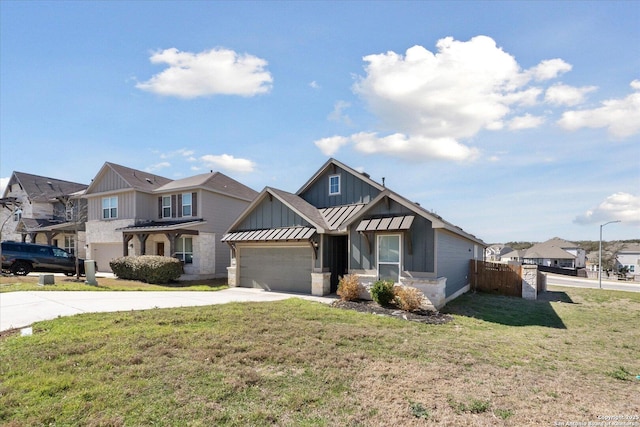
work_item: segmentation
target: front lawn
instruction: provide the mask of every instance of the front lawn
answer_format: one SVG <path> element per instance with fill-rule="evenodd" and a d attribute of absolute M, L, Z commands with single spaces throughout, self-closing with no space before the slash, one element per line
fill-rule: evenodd
<path fill-rule="evenodd" d="M 165 285 L 155 285 L 136 281 L 107 277 L 102 277 L 98 274 L 97 280 L 98 286 L 87 285 L 83 276 L 79 281 L 75 277 L 55 276 L 55 285 L 47 285 L 43 286 L 38 284 L 39 277 L 37 275 L 23 276 L 0 276 L 0 293 L 4 292 L 25 291 L 166 291 L 176 290 L 185 291 L 207 291 L 211 290 L 215 291 L 227 288 L 227 279 L 219 279 L 203 280 L 184 282 L 177 282 Z"/>
<path fill-rule="evenodd" d="M 599 422 L 603 416 L 640 416 L 640 339 L 640 294 L 572 288 L 552 288 L 542 302 L 480 294 L 467 294 L 446 307 L 455 320 L 441 325 L 424 324 L 351 311 L 297 299 L 268 303 L 240 303 L 203 307 L 103 314 L 86 314 L 34 324 L 32 337 L 9 336 L 0 340 L 0 424 L 12 426 L 35 425 L 182 425 L 199 426 L 222 425 L 350 425 L 515 426 Z"/>

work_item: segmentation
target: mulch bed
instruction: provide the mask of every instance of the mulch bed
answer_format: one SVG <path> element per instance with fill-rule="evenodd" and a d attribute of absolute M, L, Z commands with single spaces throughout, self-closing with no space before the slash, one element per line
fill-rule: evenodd
<path fill-rule="evenodd" d="M 429 324 L 444 324 L 454 319 L 451 315 L 429 310 L 404 311 L 393 307 L 384 307 L 373 301 L 360 300 L 356 301 L 349 301 L 337 300 L 330 305 L 337 308 L 359 311 L 359 312 L 392 317 L 405 320 Z"/>

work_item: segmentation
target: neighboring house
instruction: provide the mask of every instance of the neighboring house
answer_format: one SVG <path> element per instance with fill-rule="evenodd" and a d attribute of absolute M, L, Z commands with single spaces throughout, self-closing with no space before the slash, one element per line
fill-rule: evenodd
<path fill-rule="evenodd" d="M 160 255 L 177 257 L 183 261 L 185 274 L 200 277 L 225 277 L 229 259 L 229 248 L 220 241 L 224 232 L 238 215 L 245 209 L 258 193 L 218 171 L 177 180 L 173 180 L 146 172 L 107 162 L 102 167 L 85 193 L 88 204 L 87 238 L 88 252 L 102 271 L 110 271 L 109 261 L 124 255 Z"/>
<path fill-rule="evenodd" d="M 88 185 L 20 172 L 13 172 L 2 196 L 3 199 L 15 199 L 15 205 L 20 207 L 21 214 L 13 214 L 13 210 L 4 208 L 0 213 L 0 223 L 4 225 L 2 232 L 2 240 L 12 240 L 25 242 L 46 244 L 58 246 L 72 253 L 76 253 L 79 258 L 85 257 L 85 229 L 84 224 L 86 209 L 86 203 L 81 197 Z M 12 219 L 6 216 L 13 215 Z"/>
<path fill-rule="evenodd" d="M 503 262 L 502 257 L 505 255 L 514 251 L 511 247 L 500 244 L 493 244 L 486 248 L 485 253 L 485 260 L 489 262 Z"/>
<path fill-rule="evenodd" d="M 628 276 L 636 278 L 640 278 L 640 244 L 625 244 L 623 248 L 617 251 L 616 258 L 616 270 L 621 271 L 619 270 L 626 267 Z"/>
<path fill-rule="evenodd" d="M 470 259 L 482 260 L 486 243 L 374 181 L 367 174 L 359 172 L 331 158 L 294 194 L 267 186 L 231 226 L 223 239 L 232 249 L 232 262 L 229 268 L 229 282 L 231 286 L 254 287 L 272 290 L 324 295 L 336 292 L 340 276 L 349 273 L 357 274 L 362 284 L 369 285 L 381 278 L 420 288 L 437 308 L 469 289 Z"/>
<path fill-rule="evenodd" d="M 586 251 L 576 244 L 556 237 L 545 242 L 535 244 L 530 248 L 526 250 L 523 256 L 523 264 L 534 264 L 551 267 L 566 268 L 584 268 L 586 265 Z"/>
<path fill-rule="evenodd" d="M 506 253 L 502 255 L 501 256 L 501 261 L 502 263 L 513 264 L 517 263 L 521 264 L 523 262 L 523 258 L 525 251 L 526 250 L 513 250 L 511 251 Z"/>

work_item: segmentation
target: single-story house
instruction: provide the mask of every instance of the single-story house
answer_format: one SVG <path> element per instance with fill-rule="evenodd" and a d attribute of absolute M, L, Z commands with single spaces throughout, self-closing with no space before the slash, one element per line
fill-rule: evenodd
<path fill-rule="evenodd" d="M 334 159 L 329 159 L 295 194 L 266 186 L 230 227 L 222 239 L 231 246 L 231 265 L 228 269 L 228 281 L 231 286 L 255 287 L 269 290 L 324 295 L 336 292 L 340 277 L 348 273 L 356 274 L 366 288 L 379 279 L 391 279 L 396 283 L 417 287 L 438 308 L 469 289 L 470 260 L 482 260 L 486 245 L 483 241 L 376 182 L 365 173 L 361 173 Z"/>

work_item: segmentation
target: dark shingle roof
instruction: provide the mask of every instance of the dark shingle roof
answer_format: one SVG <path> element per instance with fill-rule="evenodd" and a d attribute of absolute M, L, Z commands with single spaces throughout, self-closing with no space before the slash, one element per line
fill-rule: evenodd
<path fill-rule="evenodd" d="M 40 202 L 45 201 L 49 201 L 58 197 L 72 194 L 86 189 L 88 185 L 53 178 L 41 176 L 20 172 L 14 172 L 9 184 L 18 183 L 27 194 L 30 200 Z"/>

